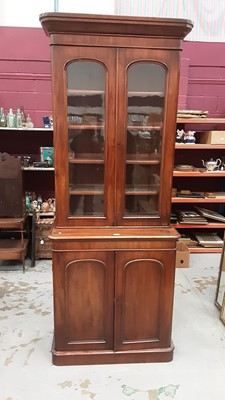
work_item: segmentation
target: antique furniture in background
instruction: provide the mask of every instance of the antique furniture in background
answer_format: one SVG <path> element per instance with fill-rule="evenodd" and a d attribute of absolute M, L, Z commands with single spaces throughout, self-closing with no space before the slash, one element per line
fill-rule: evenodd
<path fill-rule="evenodd" d="M 225 150 L 225 138 L 223 130 L 225 126 L 225 118 L 187 118 L 181 117 L 177 119 L 177 127 L 186 131 L 190 129 L 195 131 L 196 143 L 190 144 L 176 143 L 175 148 L 175 166 L 173 174 L 173 188 L 180 190 L 189 190 L 193 193 L 198 193 L 200 197 L 193 197 L 186 195 L 172 197 L 173 212 L 175 213 L 180 210 L 195 210 L 195 206 L 206 208 L 220 213 L 224 216 L 224 205 L 225 201 L 224 184 L 225 170 L 223 166 L 212 171 L 203 168 L 202 159 L 209 160 L 213 157 L 214 160 L 222 158 Z M 176 222 L 173 226 L 181 232 L 190 235 L 200 230 L 209 235 L 213 232 L 218 234 L 222 239 L 225 226 L 224 222 L 209 219 L 209 223 L 205 225 L 191 223 L 187 224 Z M 217 247 L 189 246 L 190 253 L 216 252 L 220 252 L 221 248 Z M 177 166 L 190 163 L 194 166 L 193 170 L 185 171 L 178 170 Z M 215 139 L 210 141 L 210 134 L 215 133 Z"/>
<path fill-rule="evenodd" d="M 176 246 L 178 232 L 170 226 L 171 193 L 179 75 L 179 64 L 182 39 L 191 31 L 192 23 L 186 20 L 161 19 L 54 13 L 40 15 L 40 20 L 46 33 L 50 36 L 53 88 L 56 216 L 50 237 L 52 241 L 54 300 L 54 322 L 53 363 L 57 365 L 81 364 L 171 361 L 174 347 L 171 338 Z"/>
<path fill-rule="evenodd" d="M 4 153 L 0 153 L 0 260 L 14 260 L 21 259 L 24 273 L 25 269 L 25 258 L 27 250 L 28 239 L 24 237 L 24 232 L 26 224 L 25 196 L 23 190 L 23 186 L 21 164 L 20 158 Z"/>
<path fill-rule="evenodd" d="M 1 142 L 0 143 L 0 152 L 6 152 L 22 159 L 23 180 L 24 192 L 35 192 L 37 196 L 40 194 L 44 200 L 54 196 L 54 166 L 42 167 L 33 165 L 41 160 L 41 149 L 44 147 L 51 147 L 53 142 L 53 129 L 41 128 L 26 129 L 20 128 L 0 127 Z"/>

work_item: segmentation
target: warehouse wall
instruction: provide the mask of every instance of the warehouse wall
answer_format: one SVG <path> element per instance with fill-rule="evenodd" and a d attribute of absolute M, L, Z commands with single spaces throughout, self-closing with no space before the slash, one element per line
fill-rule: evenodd
<path fill-rule="evenodd" d="M 0 105 L 7 111 L 10 107 L 15 110 L 23 105 L 27 115 L 29 113 L 35 125 L 39 127 L 42 126 L 42 116 L 52 114 L 51 85 L 51 77 L 50 58 L 49 39 L 45 35 L 41 28 L 9 27 L 0 27 L 0 45 L 1 49 L 0 68 Z"/>
<path fill-rule="evenodd" d="M 0 27 L 0 46 L 1 50 L 0 67 L 0 105 L 7 110 L 10 106 L 15 109 L 22 105 L 31 116 L 36 126 L 42 126 L 42 116 L 51 114 L 52 110 L 51 89 L 51 78 L 50 57 L 49 38 L 45 36 L 42 28 L 17 27 Z M 213 117 L 225 117 L 225 43 L 219 43 L 193 42 L 185 41 L 183 44 L 183 51 L 181 55 L 180 85 L 179 102 L 179 108 L 198 109 L 209 110 L 209 115 Z"/>

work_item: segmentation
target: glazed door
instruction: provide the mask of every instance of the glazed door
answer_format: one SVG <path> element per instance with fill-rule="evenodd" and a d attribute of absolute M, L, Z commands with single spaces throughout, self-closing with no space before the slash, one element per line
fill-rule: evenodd
<path fill-rule="evenodd" d="M 116 193 L 117 225 L 169 225 L 171 190 L 171 181 L 173 162 L 176 115 L 176 93 L 178 82 L 178 76 L 174 66 L 177 60 L 177 54 L 154 50 L 140 50 L 120 49 L 119 54 L 120 62 L 118 68 L 117 103 L 118 124 L 117 129 L 117 156 L 116 165 L 117 175 L 116 182 L 117 186 Z"/>
<path fill-rule="evenodd" d="M 175 251 L 166 251 L 152 251 L 118 252 L 116 256 L 116 283 L 115 314 L 115 351 L 124 350 L 122 351 L 153 348 L 161 346 L 164 347 L 170 347 L 173 301 L 174 273 Z"/>
<path fill-rule="evenodd" d="M 115 121 L 115 50 L 107 49 L 71 47 L 58 47 L 54 56 L 53 69 L 53 75 L 59 77 L 59 81 L 54 84 L 54 114 L 55 118 L 54 141 L 56 160 L 56 186 L 57 224 L 66 226 L 81 225 L 91 226 L 112 225 L 114 216 L 114 153 Z"/>

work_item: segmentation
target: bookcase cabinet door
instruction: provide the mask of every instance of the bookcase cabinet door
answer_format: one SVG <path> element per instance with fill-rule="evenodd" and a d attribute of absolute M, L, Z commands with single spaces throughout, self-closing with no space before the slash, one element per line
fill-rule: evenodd
<path fill-rule="evenodd" d="M 58 225 L 63 226 L 91 226 L 112 225 L 114 220 L 114 200 L 115 182 L 114 167 L 115 145 L 115 118 L 116 56 L 115 49 L 64 46 L 53 50 L 53 74 L 64 81 L 57 88 L 57 99 L 55 103 L 55 124 L 61 129 L 56 129 L 54 139 L 55 146 L 56 184 L 56 203 L 58 203 L 56 219 Z"/>
<path fill-rule="evenodd" d="M 154 251 L 139 251 L 131 252 L 117 252 L 116 257 L 116 323 L 115 350 L 134 350 L 149 349 L 159 347 L 171 347 L 171 322 L 173 302 L 174 272 L 174 263 L 175 251 L 169 251 L 160 252 Z"/>
<path fill-rule="evenodd" d="M 169 225 L 171 186 L 171 178 L 173 167 L 174 143 L 172 137 L 175 130 L 176 110 L 176 94 L 178 90 L 177 74 L 175 66 L 178 62 L 178 53 L 165 50 L 146 49 L 118 49 L 119 64 L 117 74 L 118 85 L 117 106 L 116 112 L 117 116 L 117 133 L 116 176 L 116 224 L 130 226 L 161 226 Z"/>
<path fill-rule="evenodd" d="M 114 252 L 72 252 L 53 254 L 53 271 L 55 322 L 55 349 L 61 351 L 66 350 L 70 351 L 75 350 L 79 351 L 113 349 L 113 315 L 114 293 Z"/>

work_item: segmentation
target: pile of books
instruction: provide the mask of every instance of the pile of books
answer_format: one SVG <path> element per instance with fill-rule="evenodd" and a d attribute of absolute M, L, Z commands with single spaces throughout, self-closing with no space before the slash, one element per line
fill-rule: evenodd
<path fill-rule="evenodd" d="M 224 222 L 225 224 L 225 216 L 213 210 L 205 209 L 206 208 L 196 207 L 195 205 L 195 210 L 202 216 L 208 219 L 215 220 L 215 221 Z"/>
<path fill-rule="evenodd" d="M 177 113 L 177 117 L 180 118 L 203 118 L 207 117 L 208 113 L 208 111 L 196 110 L 178 110 Z"/>
<path fill-rule="evenodd" d="M 190 236 L 189 234 L 185 232 L 181 232 L 180 235 L 180 239 L 179 237 L 178 241 L 181 242 L 185 243 L 187 247 L 197 247 L 199 245 L 197 239 L 196 241 L 196 237 L 195 239 L 192 234 Z"/>
<path fill-rule="evenodd" d="M 178 221 L 181 224 L 208 224 L 208 220 L 203 216 L 198 213 L 199 212 L 188 210 L 179 210 L 176 212 Z"/>
<path fill-rule="evenodd" d="M 193 235 L 194 237 L 197 241 L 200 246 L 209 248 L 210 247 L 217 247 L 222 248 L 223 246 L 223 240 L 219 237 L 217 233 L 215 233 L 195 232 Z"/>
<path fill-rule="evenodd" d="M 213 220 L 214 221 L 221 222 L 225 223 L 225 216 L 213 210 L 203 208 L 195 206 L 194 209 L 196 210 L 178 210 L 176 211 L 177 221 L 181 224 L 207 224 Z"/>

